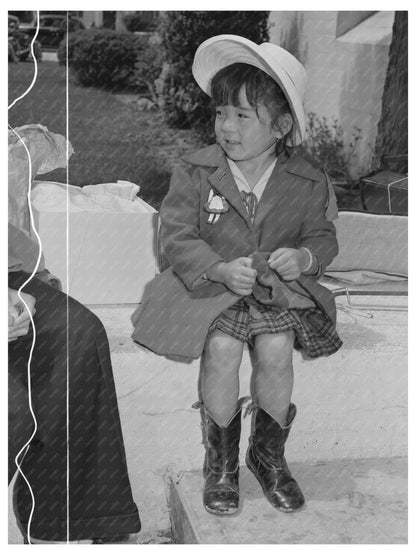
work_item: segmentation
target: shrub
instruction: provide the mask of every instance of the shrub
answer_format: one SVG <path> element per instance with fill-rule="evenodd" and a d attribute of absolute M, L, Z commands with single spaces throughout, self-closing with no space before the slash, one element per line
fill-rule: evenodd
<path fill-rule="evenodd" d="M 133 78 L 134 82 L 140 90 L 144 90 L 151 96 L 152 100 L 155 104 L 159 104 L 159 99 L 156 87 L 156 82 L 161 73 L 163 65 L 163 50 L 161 47 L 161 41 L 159 36 L 155 34 L 149 38 L 148 42 L 135 63 Z"/>
<path fill-rule="evenodd" d="M 85 86 L 94 86 L 117 90 L 134 88 L 134 66 L 137 59 L 147 47 L 147 39 L 127 32 L 119 32 L 103 29 L 99 30 L 91 29 L 68 34 L 68 50 L 69 66 L 76 75 L 79 83 Z M 60 44 L 58 55 L 60 62 L 65 61 L 66 53 L 65 44 Z"/>
<path fill-rule="evenodd" d="M 155 23 L 148 18 L 145 14 L 136 13 L 132 13 L 124 16 L 123 20 L 127 30 L 130 32 L 137 32 L 150 31 L 154 29 Z"/>
<path fill-rule="evenodd" d="M 73 50 L 78 41 L 78 36 L 81 41 L 83 36 L 86 31 L 79 31 L 68 34 L 68 38 L 65 37 L 60 43 L 58 47 L 57 54 L 58 61 L 60 65 L 66 65 L 67 49 L 67 41 L 68 39 L 68 56 L 71 61 L 71 59 Z"/>
<path fill-rule="evenodd" d="M 158 86 L 163 101 L 162 106 L 168 124 L 179 128 L 193 127 L 207 141 L 213 139 L 212 113 L 209 97 L 201 91 L 193 78 L 191 68 L 196 49 L 203 41 L 213 36 L 221 34 L 236 34 L 247 38 L 257 43 L 268 41 L 268 20 L 269 12 L 263 11 L 173 11 L 165 13 L 160 23 L 160 31 L 165 52 L 165 65 Z"/>
<path fill-rule="evenodd" d="M 350 172 L 350 165 L 353 158 L 355 157 L 357 144 L 361 137 L 361 129 L 354 127 L 351 142 L 346 146 L 344 143 L 344 133 L 336 118 L 329 119 L 325 117 L 319 117 L 311 111 L 308 115 L 306 130 L 307 135 L 306 142 L 306 147 L 310 154 L 320 163 L 324 166 L 331 177 L 352 183 L 354 181 Z"/>

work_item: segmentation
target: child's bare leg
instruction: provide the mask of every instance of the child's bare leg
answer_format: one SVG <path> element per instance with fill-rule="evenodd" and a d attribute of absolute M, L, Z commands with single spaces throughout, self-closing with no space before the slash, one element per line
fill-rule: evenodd
<path fill-rule="evenodd" d="M 296 481 L 290 472 L 284 456 L 286 441 L 296 414 L 296 407 L 290 402 L 293 386 L 292 352 L 294 340 L 294 331 L 277 334 L 263 335 L 257 336 L 252 354 L 255 373 L 254 377 L 255 393 L 258 405 L 253 415 L 252 433 L 246 457 L 247 466 L 260 483 L 267 499 L 277 509 L 286 512 L 292 512 L 300 509 L 305 504 L 305 498 Z"/>
<path fill-rule="evenodd" d="M 241 361 L 243 348 L 242 343 L 216 329 L 207 339 L 201 362 L 200 389 L 203 402 L 202 415 L 202 421 L 205 434 L 205 455 L 203 471 L 205 481 L 203 493 L 203 505 L 208 512 L 219 515 L 232 514 L 237 511 L 239 503 L 239 444 L 241 428 L 241 407 L 238 409 L 239 377 L 238 372 Z"/>
<path fill-rule="evenodd" d="M 293 388 L 293 371 L 292 358 L 294 338 L 294 332 L 290 331 L 277 334 L 264 334 L 256 336 L 253 349 L 251 353 L 254 372 L 254 382 L 255 396 L 258 404 L 276 420 L 283 428 L 286 424 L 286 419 Z"/>
<path fill-rule="evenodd" d="M 201 361 L 201 370 L 200 383 L 202 399 L 206 408 L 219 427 L 227 425 L 236 412 L 239 390 L 239 371 L 243 350 L 243 343 L 222 332 L 215 330 L 207 339 Z"/>

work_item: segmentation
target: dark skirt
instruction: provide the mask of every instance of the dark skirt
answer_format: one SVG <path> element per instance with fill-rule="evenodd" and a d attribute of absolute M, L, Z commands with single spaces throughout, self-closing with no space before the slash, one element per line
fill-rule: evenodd
<path fill-rule="evenodd" d="M 104 327 L 98 318 L 81 304 L 34 277 L 23 290 L 36 298 L 34 321 L 36 329 L 36 341 L 30 366 L 31 396 L 38 428 L 20 465 L 31 486 L 35 501 L 30 530 L 33 539 L 55 541 L 80 540 L 135 533 L 140 530 L 139 514 L 132 497 L 107 337 Z M 34 424 L 29 408 L 28 389 L 28 362 L 33 340 L 31 328 L 28 333 L 9 345 L 9 481 L 17 469 L 14 459 L 32 435 Z M 14 497 L 17 520 L 22 533 L 27 534 L 32 505 L 31 493 L 20 473 L 15 484 Z M 22 272 L 9 273 L 9 287 L 17 290 L 30 276 Z"/>
<path fill-rule="evenodd" d="M 275 334 L 293 330 L 295 334 L 294 348 L 301 353 L 304 358 L 312 359 L 333 354 L 339 350 L 343 344 L 336 331 L 335 326 L 322 310 L 318 308 L 304 309 L 281 309 L 260 304 L 253 296 L 248 296 L 241 299 L 218 316 L 210 326 L 209 333 L 216 329 L 242 342 L 246 342 L 252 347 L 254 336 L 262 334 Z"/>

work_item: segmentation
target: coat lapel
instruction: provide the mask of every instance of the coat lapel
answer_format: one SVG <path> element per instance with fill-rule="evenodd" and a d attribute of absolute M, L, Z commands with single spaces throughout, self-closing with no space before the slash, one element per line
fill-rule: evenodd
<path fill-rule="evenodd" d="M 252 230 L 252 225 L 238 188 L 233 178 L 222 149 L 217 145 L 211 145 L 191 155 L 184 156 L 183 160 L 191 164 L 215 168 L 215 170 L 208 178 L 210 185 L 231 204 Z"/>
<path fill-rule="evenodd" d="M 288 206 L 288 202 L 296 203 L 298 196 L 302 194 L 302 189 L 301 184 L 310 181 L 320 181 L 322 178 L 322 170 L 314 167 L 298 154 L 303 147 L 299 147 L 290 157 L 287 153 L 283 153 L 279 159 L 270 177 L 259 203 L 257 213 L 254 222 L 255 227 L 258 228 L 271 211 L 281 204 Z"/>
<path fill-rule="evenodd" d="M 212 187 L 230 203 L 251 228 L 252 225 L 245 206 L 242 199 L 241 195 L 229 169 L 228 164 L 226 167 L 220 166 L 214 173 L 207 178 Z"/>
<path fill-rule="evenodd" d="M 254 224 L 256 228 L 260 227 L 265 218 L 267 218 L 268 214 L 273 210 L 281 203 L 283 205 L 288 195 L 292 194 L 288 182 L 289 180 L 280 178 L 281 174 L 285 172 L 285 164 L 278 162 L 273 170 L 273 171 L 266 186 L 259 202 L 256 215 L 254 220 Z"/>

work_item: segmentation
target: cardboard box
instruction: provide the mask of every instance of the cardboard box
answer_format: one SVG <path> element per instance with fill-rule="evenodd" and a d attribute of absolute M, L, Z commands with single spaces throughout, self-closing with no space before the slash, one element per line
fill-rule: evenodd
<path fill-rule="evenodd" d="M 120 304 L 140 302 L 146 285 L 154 278 L 157 266 L 157 239 L 158 213 L 144 202 L 144 208 L 148 207 L 149 212 L 70 212 L 43 210 L 40 205 L 34 210 L 35 224 L 41 239 L 46 268 L 61 280 L 64 291 L 84 304 Z"/>
<path fill-rule="evenodd" d="M 365 178 L 361 180 L 361 195 L 363 206 L 368 212 L 379 214 L 388 213 L 408 215 L 408 177 L 402 174 L 388 170 L 384 170 L 370 177 Z"/>

